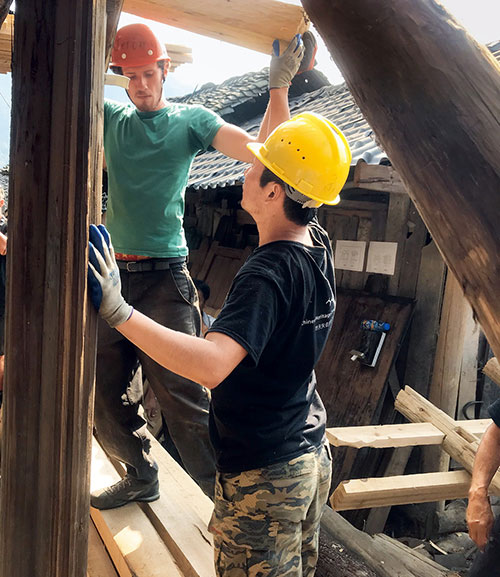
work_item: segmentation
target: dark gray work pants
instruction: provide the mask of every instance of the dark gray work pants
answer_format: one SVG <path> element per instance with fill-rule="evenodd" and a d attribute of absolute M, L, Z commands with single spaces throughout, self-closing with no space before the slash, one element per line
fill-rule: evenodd
<path fill-rule="evenodd" d="M 478 551 L 469 573 L 469 577 L 500 577 L 500 515 L 496 519 L 490 535 L 489 541 L 484 552 Z"/>
<path fill-rule="evenodd" d="M 137 369 L 141 364 L 143 374 L 148 380 L 157 398 L 172 441 L 185 468 L 206 494 L 213 498 L 215 473 L 214 458 L 208 431 L 209 392 L 204 388 L 163 368 L 127 340 L 117 331 L 100 321 L 98 339 L 95 412 L 95 424 L 100 441 L 108 454 L 125 463 L 129 474 L 145 480 L 154 480 L 157 476 L 157 466 L 150 453 L 149 443 L 145 435 L 146 423 L 138 414 L 138 404 L 142 396 L 142 379 L 136 378 Z M 176 263 L 167 270 L 140 272 L 121 271 L 122 290 L 124 298 L 135 308 L 164 326 L 192 335 L 200 334 L 200 314 L 197 305 L 197 293 L 185 264 Z"/>

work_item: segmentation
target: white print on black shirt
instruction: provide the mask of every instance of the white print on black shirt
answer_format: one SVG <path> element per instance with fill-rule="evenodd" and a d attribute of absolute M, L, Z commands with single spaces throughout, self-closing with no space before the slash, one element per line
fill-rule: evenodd
<path fill-rule="evenodd" d="M 325 328 L 329 328 L 332 322 L 333 318 L 333 309 L 330 312 L 318 315 L 313 319 L 303 319 L 301 326 L 310 325 L 314 325 L 314 330 L 317 331 Z"/>

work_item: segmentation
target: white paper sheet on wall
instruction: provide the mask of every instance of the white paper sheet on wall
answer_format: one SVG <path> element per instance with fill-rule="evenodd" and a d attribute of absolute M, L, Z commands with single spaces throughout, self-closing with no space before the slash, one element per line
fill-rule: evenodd
<path fill-rule="evenodd" d="M 362 272 L 363 270 L 366 248 L 366 241 L 358 241 L 336 240 L 335 259 L 335 268 L 338 269 Z"/>
<path fill-rule="evenodd" d="M 392 242 L 380 242 L 374 241 L 369 243 L 366 271 L 367 272 L 390 275 L 394 275 L 398 243 Z"/>

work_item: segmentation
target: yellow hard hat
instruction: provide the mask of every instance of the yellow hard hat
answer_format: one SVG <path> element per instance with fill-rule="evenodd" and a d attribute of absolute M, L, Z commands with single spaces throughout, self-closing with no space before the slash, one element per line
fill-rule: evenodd
<path fill-rule="evenodd" d="M 347 179 L 352 157 L 346 138 L 338 128 L 326 118 L 316 113 L 304 112 L 282 123 L 269 135 L 264 143 L 248 143 L 247 147 L 258 159 L 278 177 L 308 198 L 317 202 L 312 205 L 319 206 L 323 203 L 333 205 L 340 201 L 339 194 Z"/>

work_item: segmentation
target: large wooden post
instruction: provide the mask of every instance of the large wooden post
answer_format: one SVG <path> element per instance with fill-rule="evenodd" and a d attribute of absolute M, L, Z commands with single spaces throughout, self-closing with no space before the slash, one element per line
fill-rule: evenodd
<path fill-rule="evenodd" d="M 100 161 L 105 32 L 105 0 L 17 0 L 14 43 L 8 265 L 6 356 L 0 511 L 0 576 L 5 577 L 85 577 L 86 569 L 89 505 L 89 465 L 92 419 L 92 386 L 95 358 L 96 319 L 86 300 L 87 233 L 89 220 L 97 221 L 100 192 Z"/>
<path fill-rule="evenodd" d="M 500 357 L 500 226 L 500 68 L 487 49 L 477 44 L 436 1 L 428 0 L 302 0 L 305 9 L 322 36 L 340 69 L 356 101 L 400 175 L 447 263 L 459 281 L 496 355 Z"/>

